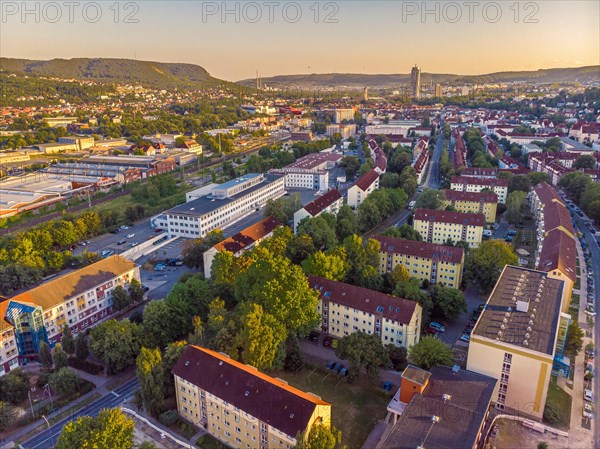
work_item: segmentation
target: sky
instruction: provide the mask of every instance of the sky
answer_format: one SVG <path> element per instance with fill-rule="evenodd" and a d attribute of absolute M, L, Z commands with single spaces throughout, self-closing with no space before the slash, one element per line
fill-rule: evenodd
<path fill-rule="evenodd" d="M 1 0 L 0 56 L 31 59 L 87 57 L 112 57 L 167 62 L 185 62 L 201 65 L 216 77 L 233 81 L 254 77 L 258 70 L 263 77 L 284 74 L 326 73 L 409 73 L 412 66 L 417 63 L 427 73 L 481 74 L 500 71 L 600 65 L 600 4 L 597 0 L 583 1 L 539 0 L 535 2 L 499 1 L 356 1 L 346 0 L 331 2 L 266 0 L 253 2 L 169 1 L 80 1 L 28 2 Z"/>

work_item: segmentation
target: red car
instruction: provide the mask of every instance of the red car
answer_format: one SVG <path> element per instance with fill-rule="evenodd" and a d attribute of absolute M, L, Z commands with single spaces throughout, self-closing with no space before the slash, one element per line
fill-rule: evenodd
<path fill-rule="evenodd" d="M 325 347 L 329 347 L 331 345 L 332 339 L 331 337 L 327 336 L 323 338 L 323 344 Z"/>
<path fill-rule="evenodd" d="M 436 335 L 440 332 L 436 329 L 428 326 L 426 329 L 427 334 Z"/>

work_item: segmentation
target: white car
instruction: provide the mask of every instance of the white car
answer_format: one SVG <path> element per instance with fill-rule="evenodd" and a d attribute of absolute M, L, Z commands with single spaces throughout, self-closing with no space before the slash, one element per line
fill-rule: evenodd
<path fill-rule="evenodd" d="M 584 398 L 586 401 L 593 402 L 593 393 L 591 390 L 587 389 L 585 390 L 584 391 Z"/>
<path fill-rule="evenodd" d="M 123 225 L 119 227 L 121 228 L 120 229 L 124 230 L 128 230 L 130 228 L 127 226 Z"/>
<path fill-rule="evenodd" d="M 132 238 L 136 235 L 133 233 L 129 234 L 128 233 L 127 238 Z"/>

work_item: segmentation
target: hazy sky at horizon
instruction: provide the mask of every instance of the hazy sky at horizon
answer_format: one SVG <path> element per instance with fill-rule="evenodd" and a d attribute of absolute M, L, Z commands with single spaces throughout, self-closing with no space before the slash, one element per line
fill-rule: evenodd
<path fill-rule="evenodd" d="M 33 59 L 85 57 L 113 57 L 168 62 L 187 62 L 201 65 L 214 76 L 230 80 L 253 78 L 257 69 L 264 77 L 281 74 L 346 72 L 361 73 L 407 73 L 416 62 L 424 72 L 472 74 L 511 70 L 534 70 L 542 68 L 596 65 L 600 63 L 600 1 L 582 1 L 493 2 L 473 1 L 471 21 L 467 2 L 343 1 L 333 2 L 289 1 L 226 2 L 224 7 L 232 11 L 223 17 L 223 2 L 182 1 L 164 2 L 146 0 L 134 2 L 96 1 L 75 1 L 71 11 L 65 2 L 25 2 L 30 12 L 23 16 L 22 2 L 3 0 L 0 28 L 0 56 Z M 424 7 L 432 12 L 423 17 Z"/>

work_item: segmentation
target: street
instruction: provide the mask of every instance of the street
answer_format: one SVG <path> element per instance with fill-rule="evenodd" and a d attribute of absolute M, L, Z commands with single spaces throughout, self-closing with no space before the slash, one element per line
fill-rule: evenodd
<path fill-rule="evenodd" d="M 434 189 L 439 189 L 441 184 L 440 164 L 440 160 L 443 148 L 443 121 L 440 121 L 439 130 L 438 129 L 437 139 L 431 159 L 429 163 L 429 167 L 424 187 Z"/>
<path fill-rule="evenodd" d="M 69 422 L 85 415 L 91 416 L 95 416 L 103 409 L 117 407 L 133 397 L 134 391 L 140 386 L 136 377 L 126 383 L 88 405 L 61 420 L 47 429 L 23 443 L 21 447 L 25 449 L 50 449 L 55 446 L 64 426 Z"/>

